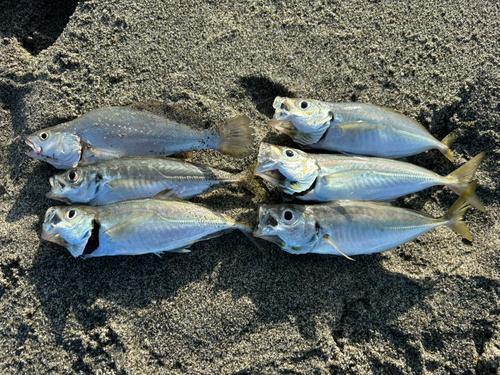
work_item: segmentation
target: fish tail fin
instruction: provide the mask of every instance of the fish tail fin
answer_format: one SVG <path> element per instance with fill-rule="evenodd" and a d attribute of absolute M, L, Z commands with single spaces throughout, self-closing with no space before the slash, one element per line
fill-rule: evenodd
<path fill-rule="evenodd" d="M 477 185 L 477 181 L 473 181 L 470 185 L 450 208 L 445 215 L 444 218 L 447 222 L 446 225 L 466 239 L 472 242 L 472 238 L 470 234 L 469 230 L 466 225 L 462 220 L 465 213 L 470 206 L 468 200 L 472 194 L 474 194 Z"/>
<path fill-rule="evenodd" d="M 485 157 L 486 152 L 482 152 L 447 176 L 451 180 L 455 180 L 455 182 L 447 185 L 451 190 L 460 195 L 464 193 L 468 187 L 479 165 Z M 473 193 L 468 200 L 468 202 L 480 211 L 485 212 L 485 208 L 479 197 L 476 193 Z"/>
<path fill-rule="evenodd" d="M 452 163 L 454 159 L 454 154 L 452 150 L 451 152 L 451 147 L 457 138 L 456 134 L 452 132 L 452 133 L 448 134 L 440 143 L 447 147 L 442 147 L 440 150 L 446 158 L 448 158 Z"/>
<path fill-rule="evenodd" d="M 224 126 L 218 128 L 218 132 L 221 139 L 219 146 L 219 150 L 224 153 L 232 156 L 243 157 L 250 153 L 250 148 L 253 143 L 253 130 L 250 126 L 250 119 L 246 116 L 238 116 L 228 120 Z"/>

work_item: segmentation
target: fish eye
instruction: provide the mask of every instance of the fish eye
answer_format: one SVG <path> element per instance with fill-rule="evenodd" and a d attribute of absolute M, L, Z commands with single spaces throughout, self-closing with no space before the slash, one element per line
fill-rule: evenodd
<path fill-rule="evenodd" d="M 69 170 L 67 174 L 67 179 L 71 181 L 72 182 L 76 182 L 78 180 L 79 176 L 77 170 Z"/>
<path fill-rule="evenodd" d="M 43 141 L 47 140 L 49 137 L 49 133 L 45 132 L 41 132 L 40 134 L 39 132 L 39 139 Z"/>
<path fill-rule="evenodd" d="M 290 210 L 286 210 L 284 211 L 283 212 L 282 217 L 286 225 L 287 224 L 293 224 L 294 221 L 295 223 L 295 217 L 294 213 Z"/>
<path fill-rule="evenodd" d="M 300 108 L 303 109 L 307 109 L 309 105 L 310 104 L 306 101 L 302 101 L 300 104 Z"/>
<path fill-rule="evenodd" d="M 291 157 L 295 156 L 295 153 L 291 150 L 286 150 L 285 153 L 287 157 Z"/>
<path fill-rule="evenodd" d="M 72 209 L 67 212 L 66 217 L 69 219 L 74 219 L 77 215 L 77 211 L 74 209 Z"/>

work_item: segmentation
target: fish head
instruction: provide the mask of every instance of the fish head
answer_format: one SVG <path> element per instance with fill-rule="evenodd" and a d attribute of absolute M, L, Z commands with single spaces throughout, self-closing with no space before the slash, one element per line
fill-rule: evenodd
<path fill-rule="evenodd" d="M 306 206 L 294 205 L 289 204 L 287 205 L 261 205 L 259 209 L 258 225 L 252 234 L 256 237 L 264 239 L 279 245 L 282 249 L 292 254 L 304 254 L 312 251 L 318 242 L 318 231 L 315 219 L 308 214 Z"/>
<path fill-rule="evenodd" d="M 300 144 L 307 145 L 316 143 L 324 134 L 333 120 L 333 114 L 328 104 L 317 100 L 304 99 L 300 98 L 290 98 L 276 97 L 273 104 L 275 110 L 275 114 L 269 125 L 275 128 L 279 131 L 290 136 L 296 142 Z"/>
<path fill-rule="evenodd" d="M 53 199 L 65 202 L 69 204 L 76 202 L 81 203 L 88 203 L 96 198 L 101 186 L 102 176 L 99 172 L 84 167 L 82 168 L 73 168 L 57 174 L 50 178 L 51 191 L 46 194 L 47 197 Z"/>
<path fill-rule="evenodd" d="M 66 169 L 74 167 L 77 165 L 80 159 L 82 146 L 81 145 L 80 137 L 74 134 L 50 130 L 52 129 L 45 129 L 32 134 L 27 137 L 26 142 L 31 148 L 31 151 L 27 152 L 28 156 L 47 162 L 59 169 Z"/>
<path fill-rule="evenodd" d="M 42 239 L 56 243 L 68 249 L 75 258 L 82 255 L 93 232 L 95 216 L 91 207 L 79 206 L 74 206 L 64 207 L 58 206 L 49 208 L 46 213 L 43 225 L 42 235 Z"/>
<path fill-rule="evenodd" d="M 319 167 L 315 158 L 300 150 L 287 147 L 273 145 L 266 143 L 261 143 L 258 156 L 258 162 L 253 172 L 274 185 L 283 189 L 286 193 L 291 194 L 303 192 L 311 187 L 319 174 Z"/>

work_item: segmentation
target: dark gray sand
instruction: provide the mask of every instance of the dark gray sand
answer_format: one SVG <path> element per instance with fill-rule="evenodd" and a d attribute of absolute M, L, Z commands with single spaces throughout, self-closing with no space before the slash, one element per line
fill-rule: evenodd
<path fill-rule="evenodd" d="M 499 215 L 500 125 L 500 4 L 496 1 L 419 0 L 415 1 L 251 1 L 234 5 L 232 1 L 67 1 L 54 7 L 51 1 L 0 1 L 2 19 L 0 27 L 0 245 L 0 374 L 68 373 L 331 374 L 387 373 L 400 374 L 498 374 L 500 359 L 500 219 Z M 449 163 L 437 150 L 407 159 L 444 175 L 482 151 L 489 151 L 477 174 L 479 194 L 488 210 L 486 214 L 471 208 L 465 218 L 475 242 L 469 243 L 447 228 L 438 229 L 388 253 L 357 257 L 355 263 L 338 256 L 292 256 L 262 241 L 263 253 L 239 232 L 193 245 L 191 253 L 74 260 L 63 247 L 40 240 L 41 226 L 46 208 L 57 203 L 45 197 L 54 167 L 26 157 L 25 136 L 34 131 L 66 121 L 95 108 L 156 99 L 192 110 L 213 124 L 239 114 L 250 116 L 257 136 L 252 155 L 239 160 L 211 151 L 192 152 L 192 159 L 231 171 L 243 170 L 255 162 L 258 141 L 291 144 L 290 140 L 267 127 L 275 95 L 339 101 L 368 102 L 393 108 L 417 119 L 439 139 L 456 130 L 456 163 Z M 195 199 L 240 219 L 255 220 L 255 206 L 260 202 L 244 189 L 235 186 Z M 433 188 L 395 202 L 440 217 L 457 197 L 447 189 Z M 267 202 L 283 199 L 272 188 Z"/>

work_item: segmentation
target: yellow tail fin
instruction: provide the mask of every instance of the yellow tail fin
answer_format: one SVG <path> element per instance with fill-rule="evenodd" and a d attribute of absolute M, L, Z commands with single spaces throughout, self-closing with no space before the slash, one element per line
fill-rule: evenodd
<path fill-rule="evenodd" d="M 452 163 L 454 159 L 454 153 L 450 149 L 452 145 L 455 141 L 457 137 L 453 132 L 449 134 L 441 141 L 442 144 L 446 146 L 447 147 L 441 150 L 441 151 L 445 157 L 449 159 Z"/>
<path fill-rule="evenodd" d="M 468 187 L 479 165 L 485 157 L 486 152 L 482 152 L 476 156 L 468 162 L 460 167 L 449 175 L 447 177 L 451 179 L 457 181 L 447 185 L 447 186 L 456 193 L 460 195 L 464 193 Z M 481 211 L 485 213 L 485 207 L 476 193 L 473 193 L 468 200 L 469 203 Z"/>
<path fill-rule="evenodd" d="M 462 220 L 465 213 L 470 206 L 470 205 L 467 201 L 470 197 L 475 191 L 477 185 L 477 181 L 473 181 L 470 185 L 450 208 L 445 215 L 443 219 L 447 220 L 447 225 L 453 230 L 462 236 L 472 242 L 472 238 L 469 231 L 466 225 Z"/>

